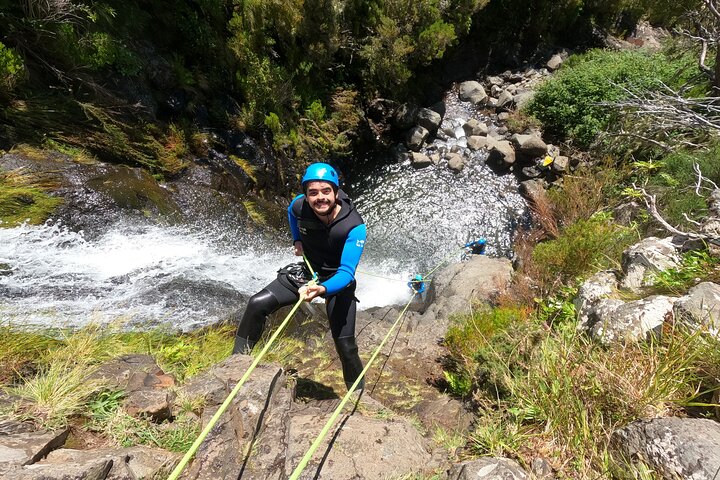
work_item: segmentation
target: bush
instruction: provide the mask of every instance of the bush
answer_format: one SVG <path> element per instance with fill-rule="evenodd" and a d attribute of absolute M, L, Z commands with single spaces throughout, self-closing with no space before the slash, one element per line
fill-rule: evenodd
<path fill-rule="evenodd" d="M 12 49 L 0 42 L 0 93 L 11 91 L 24 71 L 24 65 L 21 57 Z"/>
<path fill-rule="evenodd" d="M 597 103 L 616 101 L 627 97 L 626 89 L 645 90 L 657 87 L 659 81 L 673 85 L 682 80 L 675 75 L 679 68 L 685 65 L 684 61 L 677 63 L 673 63 L 661 54 L 649 54 L 643 51 L 624 51 L 616 52 L 600 50 L 593 50 L 588 53 L 571 57 L 557 74 L 539 87 L 533 99 L 526 108 L 528 112 L 540 120 L 550 133 L 571 139 L 581 147 L 589 147 L 595 140 L 598 134 L 607 129 L 618 116 L 615 112 Z"/>
<path fill-rule="evenodd" d="M 562 229 L 558 238 L 538 244 L 533 251 L 531 260 L 539 281 L 545 291 L 552 290 L 559 282 L 566 283 L 595 272 L 618 262 L 624 249 L 632 243 L 637 237 L 633 229 L 615 224 L 608 213 L 597 214 L 586 220 L 580 220 Z"/>

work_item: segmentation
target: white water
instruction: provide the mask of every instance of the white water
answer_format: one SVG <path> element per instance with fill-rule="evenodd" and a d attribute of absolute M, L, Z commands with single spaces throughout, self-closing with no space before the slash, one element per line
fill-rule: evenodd
<path fill-rule="evenodd" d="M 292 255 L 290 248 L 264 238 L 242 237 L 233 242 L 225 232 L 213 230 L 196 232 L 184 227 L 143 226 L 118 224 L 108 227 L 106 234 L 87 240 L 84 235 L 56 225 L 26 226 L 0 230 L 0 322 L 55 327 L 83 325 L 89 322 L 122 322 L 132 325 L 165 325 L 184 330 L 233 318 L 233 313 L 244 306 L 244 300 L 274 279 L 277 269 L 298 259 Z M 399 279 L 394 281 L 358 274 L 360 308 L 399 303 L 410 297 L 405 282 L 411 272 L 398 272 L 390 262 L 361 262 L 361 270 Z"/>

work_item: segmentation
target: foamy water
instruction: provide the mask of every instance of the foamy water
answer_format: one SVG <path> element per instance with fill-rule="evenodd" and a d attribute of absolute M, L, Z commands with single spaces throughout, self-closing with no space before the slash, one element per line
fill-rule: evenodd
<path fill-rule="evenodd" d="M 91 239 L 58 225 L 26 226 L 0 230 L 0 321 L 23 325 L 74 326 L 95 322 L 121 321 L 133 325 L 165 325 L 185 330 L 234 318 L 247 298 L 274 279 L 278 268 L 298 260 L 288 248 L 262 238 L 242 237 L 233 245 L 224 232 L 211 230 L 199 232 L 182 227 L 143 226 L 118 224 L 109 227 L 104 235 Z M 390 280 L 358 274 L 360 308 L 399 303 L 410 297 L 404 281 L 411 273 L 398 271 L 389 263 L 361 262 L 360 269 L 398 279 Z"/>

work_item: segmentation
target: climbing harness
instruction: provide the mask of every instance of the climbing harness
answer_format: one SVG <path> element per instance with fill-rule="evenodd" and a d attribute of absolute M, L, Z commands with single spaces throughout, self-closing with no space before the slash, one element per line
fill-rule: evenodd
<path fill-rule="evenodd" d="M 481 249 L 483 254 L 486 243 L 485 239 L 480 239 L 476 241 L 467 243 L 458 250 L 445 257 L 438 265 L 425 275 L 416 274 L 407 284 L 413 293 L 410 299 L 373 353 L 360 374 L 350 388 L 292 474 L 288 480 L 297 480 L 331 428 L 345 405 L 353 395 L 369 369 L 412 303 L 416 296 L 423 293 L 426 289 L 426 281 L 432 274 L 452 256 L 467 249 L 474 253 L 476 249 Z M 250 375 L 288 323 L 305 299 L 305 294 L 301 293 L 299 299 L 269 339 L 258 355 L 205 427 L 170 475 L 167 480 L 177 480 L 200 446 L 237 394 Z M 318 284 L 318 275 L 313 269 L 304 253 L 303 258 L 312 276 L 305 286 L 314 286 Z"/>

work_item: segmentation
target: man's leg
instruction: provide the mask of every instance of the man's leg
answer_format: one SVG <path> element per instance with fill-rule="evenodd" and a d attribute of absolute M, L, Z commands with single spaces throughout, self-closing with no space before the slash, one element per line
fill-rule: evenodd
<path fill-rule="evenodd" d="M 249 353 L 253 347 L 261 337 L 267 317 L 281 307 L 295 303 L 299 297 L 297 291 L 290 288 L 276 279 L 262 290 L 250 298 L 242 318 L 239 323 L 235 338 L 235 342 L 233 350 L 233 354 L 242 353 Z"/>
<path fill-rule="evenodd" d="M 347 388 L 349 389 L 364 369 L 358 353 L 358 349 L 355 338 L 355 318 L 356 314 L 355 285 L 354 283 L 327 300 L 327 312 L 336 349 L 342 365 L 343 377 Z M 357 386 L 358 390 L 364 388 L 364 378 Z"/>

